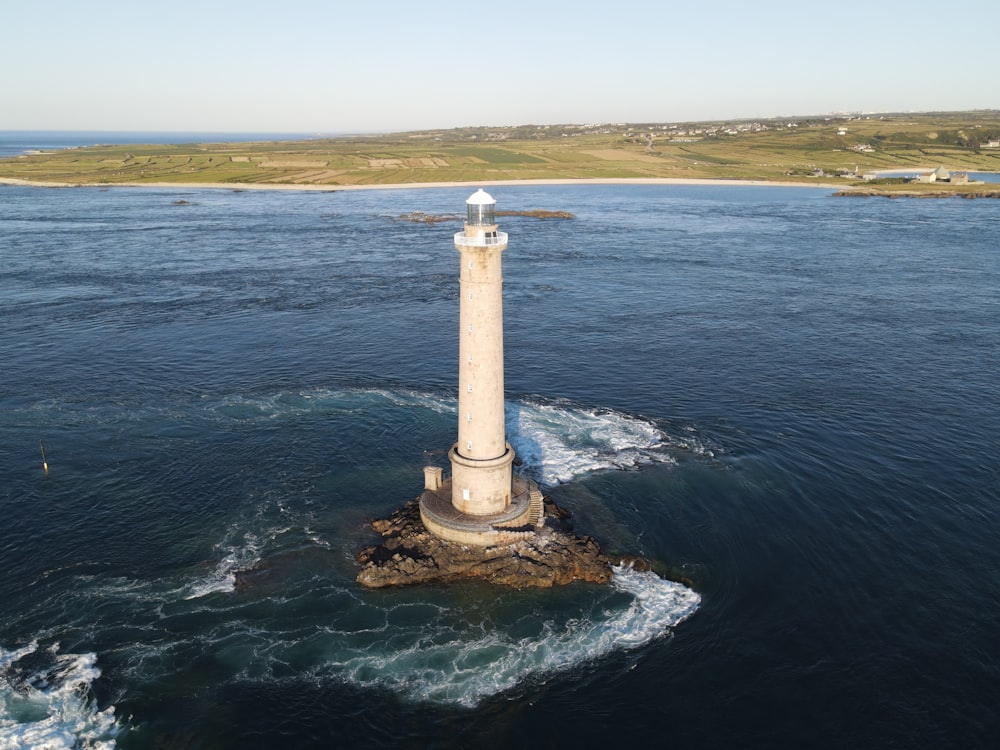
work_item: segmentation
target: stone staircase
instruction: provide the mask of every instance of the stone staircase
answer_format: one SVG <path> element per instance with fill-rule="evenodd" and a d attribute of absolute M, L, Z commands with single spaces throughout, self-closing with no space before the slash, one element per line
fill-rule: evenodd
<path fill-rule="evenodd" d="M 528 524 L 540 528 L 544 523 L 544 498 L 542 493 L 539 489 L 536 482 L 529 480 L 529 505 Z"/>

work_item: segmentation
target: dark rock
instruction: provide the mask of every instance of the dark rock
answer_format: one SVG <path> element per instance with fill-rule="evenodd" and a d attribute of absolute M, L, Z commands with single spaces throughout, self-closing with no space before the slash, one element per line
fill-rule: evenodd
<path fill-rule="evenodd" d="M 649 560 L 633 555 L 622 554 L 618 555 L 609 555 L 609 559 L 612 564 L 618 566 L 626 566 L 638 571 L 644 572 L 652 570 L 652 565 Z"/>
<path fill-rule="evenodd" d="M 877 187 L 869 187 L 867 188 L 854 188 L 838 191 L 833 194 L 834 197 L 886 197 L 891 199 L 900 198 L 952 198 L 956 197 L 966 199 L 1000 198 L 1000 190 L 990 189 L 975 191 L 943 190 L 895 190 L 881 189 Z"/>
<path fill-rule="evenodd" d="M 447 583 L 470 579 L 479 579 L 492 583 L 517 587 L 549 587 L 579 581 L 607 583 L 612 577 L 611 567 L 598 542 L 590 537 L 574 535 L 568 528 L 569 513 L 546 499 L 544 525 L 523 540 L 510 544 L 487 547 L 466 546 L 435 537 L 426 530 L 420 518 L 418 500 L 411 500 L 387 518 L 373 521 L 371 526 L 385 539 L 381 545 L 363 548 L 356 557 L 360 570 L 356 579 L 361 585 L 372 588 L 425 583 Z"/>
<path fill-rule="evenodd" d="M 244 592 L 259 587 L 266 582 L 272 571 L 267 568 L 262 567 L 235 571 L 234 576 L 234 587 L 236 591 Z"/>

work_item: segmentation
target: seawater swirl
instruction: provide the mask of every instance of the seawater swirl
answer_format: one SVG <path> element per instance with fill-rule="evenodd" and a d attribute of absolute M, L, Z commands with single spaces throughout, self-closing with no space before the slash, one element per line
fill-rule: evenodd
<path fill-rule="evenodd" d="M 410 647 L 378 653 L 364 653 L 345 660 L 339 665 L 344 678 L 355 684 L 388 687 L 415 701 L 454 704 L 473 707 L 490 697 L 512 689 L 533 678 L 567 671 L 616 651 L 635 649 L 669 635 L 674 627 L 692 615 L 698 608 L 701 596 L 683 585 L 662 579 L 650 572 L 639 572 L 627 567 L 616 567 L 612 583 L 613 591 L 629 595 L 630 600 L 619 607 L 606 606 L 598 616 L 583 615 L 559 624 L 545 622 L 538 636 L 516 638 L 499 629 L 489 629 L 471 636 L 457 637 L 441 642 L 416 641 Z"/>
<path fill-rule="evenodd" d="M 235 573 L 290 550 L 337 555 L 342 543 L 329 535 L 330 524 L 342 523 L 340 511 L 319 499 L 306 505 L 295 492 L 322 479 L 261 476 L 247 484 L 254 492 L 240 498 L 222 527 L 204 526 L 214 559 L 156 578 L 74 573 L 79 610 L 110 611 L 131 635 L 108 656 L 118 677 L 151 685 L 166 680 L 183 665 L 202 657 L 226 664 L 230 681 L 303 678 L 391 691 L 411 702 L 473 707 L 492 697 L 596 661 L 614 652 L 637 649 L 664 637 L 699 608 L 699 594 L 651 573 L 618 567 L 610 587 L 583 587 L 567 594 L 506 592 L 501 603 L 472 590 L 456 594 L 428 590 L 388 594 L 360 592 L 336 575 L 318 586 L 316 579 L 297 579 L 260 591 L 236 592 Z M 292 434 L 306 425 L 370 424 L 375 445 L 386 442 L 375 430 L 404 425 L 447 436 L 456 411 L 453 400 L 442 395 L 387 389 L 318 389 L 306 391 L 209 397 L 137 408 L 109 403 L 83 410 L 53 400 L 45 403 L 45 420 L 61 418 L 83 430 L 90 422 L 117 426 L 122 443 L 142 447 L 150 435 L 166 435 L 180 448 L 178 459 L 201 459 L 197 446 L 212 436 L 235 433 L 252 441 L 260 432 Z M 675 461 L 670 453 L 677 447 L 706 454 L 694 435 L 672 435 L 651 421 L 619 412 L 521 399 L 506 403 L 509 437 L 522 460 L 519 470 L 550 486 L 593 472 Z M 99 676 L 100 653 L 59 654 L 57 644 L 44 649 L 34 643 L 14 651 L 0 651 L 0 749 L 40 746 L 110 750 L 122 729 L 113 706 L 98 707 L 90 687 Z M 42 414 L 29 406 L 16 416 L 27 425 Z M 186 632 L 193 619 L 207 624 L 197 635 Z M 540 612 L 525 604 L 525 596 L 539 596 Z M 317 461 L 316 472 L 337 472 Z"/>

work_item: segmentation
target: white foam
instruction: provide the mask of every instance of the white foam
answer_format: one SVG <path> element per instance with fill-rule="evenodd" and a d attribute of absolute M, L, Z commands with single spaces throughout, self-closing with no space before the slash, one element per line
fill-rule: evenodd
<path fill-rule="evenodd" d="M 556 405 L 546 405 L 523 402 L 511 402 L 507 404 L 506 417 L 511 445 L 523 463 L 524 471 L 544 484 L 557 484 L 594 471 L 628 468 L 644 464 L 674 461 L 665 450 L 667 442 L 663 433 L 651 422 L 616 412 L 592 410 Z"/>
<path fill-rule="evenodd" d="M 521 462 L 520 471 L 546 485 L 556 485 L 593 472 L 628 468 L 655 463 L 675 463 L 669 450 L 678 448 L 695 453 L 711 453 L 702 449 L 689 427 L 685 436 L 667 435 L 651 421 L 614 411 L 583 408 L 564 403 L 543 404 L 523 401 L 506 401 L 506 421 L 509 439 Z M 379 389 L 337 390 L 317 389 L 303 392 L 280 392 L 263 397 L 232 396 L 210 405 L 211 412 L 226 419 L 249 420 L 271 420 L 310 412 L 339 413 L 368 412 L 383 408 L 421 409 L 454 417 L 457 405 L 454 398 L 402 389 Z M 235 590 L 235 571 L 253 567 L 278 532 L 261 532 L 260 538 L 245 529 L 245 520 L 241 519 L 228 532 L 225 539 L 215 547 L 220 559 L 213 570 L 188 586 L 183 594 L 187 600 Z M 305 535 L 315 543 L 325 545 L 313 531 L 304 528 Z"/>
<path fill-rule="evenodd" d="M 87 750 L 111 750 L 116 747 L 115 738 L 120 730 L 112 706 L 98 711 L 90 689 L 91 685 L 100 675 L 94 654 L 58 654 L 56 645 L 39 662 L 45 666 L 30 666 L 27 671 L 18 670 L 18 664 L 24 657 L 37 653 L 37 643 L 9 652 L 0 647 L 0 750 L 66 750 L 83 748 Z"/>
<path fill-rule="evenodd" d="M 230 536 L 236 536 L 235 540 L 227 539 L 215 546 L 223 555 L 213 570 L 204 577 L 191 584 L 184 596 L 188 600 L 202 597 L 217 592 L 230 592 L 235 590 L 236 572 L 254 567 L 259 562 L 267 542 L 272 540 L 279 534 L 287 530 L 286 528 L 271 530 L 264 539 L 249 531 L 244 531 L 241 536 L 235 526 L 230 532 Z"/>
<path fill-rule="evenodd" d="M 231 592 L 235 590 L 235 573 L 238 568 L 235 556 L 228 555 L 219 562 L 214 570 L 207 576 L 191 584 L 184 595 L 184 599 L 189 600 L 203 597 L 213 593 L 224 592 Z"/>
<path fill-rule="evenodd" d="M 592 472 L 628 468 L 653 463 L 674 463 L 670 450 L 678 449 L 709 456 L 713 453 L 701 445 L 690 427 L 683 428 L 687 435 L 667 435 L 651 421 L 614 411 L 584 408 L 565 403 L 541 404 L 523 400 L 505 402 L 508 437 L 522 463 L 524 472 L 544 484 L 559 484 Z M 352 389 L 337 390 L 318 389 L 304 392 L 281 392 L 262 397 L 230 396 L 210 406 L 212 413 L 227 420 L 250 421 L 291 417 L 306 413 L 369 413 L 372 407 L 400 407 L 404 409 L 424 409 L 442 415 L 454 416 L 457 410 L 456 400 L 451 397 L 401 389 Z"/>
<path fill-rule="evenodd" d="M 428 634 L 415 637 L 414 645 L 379 654 L 369 650 L 341 663 L 343 673 L 350 681 L 365 685 L 378 684 L 399 691 L 412 700 L 475 706 L 488 697 L 513 688 L 533 677 L 565 671 L 615 652 L 638 648 L 670 633 L 671 629 L 695 612 L 700 601 L 698 594 L 680 584 L 664 580 L 652 573 L 620 567 L 615 569 L 613 585 L 616 590 L 633 597 L 627 605 L 609 608 L 593 616 L 573 619 L 561 626 L 546 622 L 539 636 L 513 638 L 498 630 L 486 628 L 465 634 L 453 633 L 447 638 L 432 637 Z"/>

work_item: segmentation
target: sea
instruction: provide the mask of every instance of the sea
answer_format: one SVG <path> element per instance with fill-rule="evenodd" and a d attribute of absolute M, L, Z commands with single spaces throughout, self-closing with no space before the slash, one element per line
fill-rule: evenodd
<path fill-rule="evenodd" d="M 503 218 L 507 429 L 519 466 L 609 550 L 646 557 L 653 571 L 618 566 L 611 584 L 520 590 L 477 583 L 371 590 L 356 585 L 354 555 L 377 538 L 368 524 L 420 493 L 424 465 L 444 465 L 457 428 L 458 257 L 451 239 L 460 222 L 412 223 L 406 214 L 461 215 L 471 188 L 328 191 L 0 186 L 0 748 L 613 748 L 988 748 L 1000 742 L 1000 208 L 996 201 L 843 199 L 828 188 L 706 185 L 526 185 L 488 187 L 501 211 L 570 211 L 575 219 Z M 250 585 L 237 585 L 237 571 L 257 569 Z"/>

